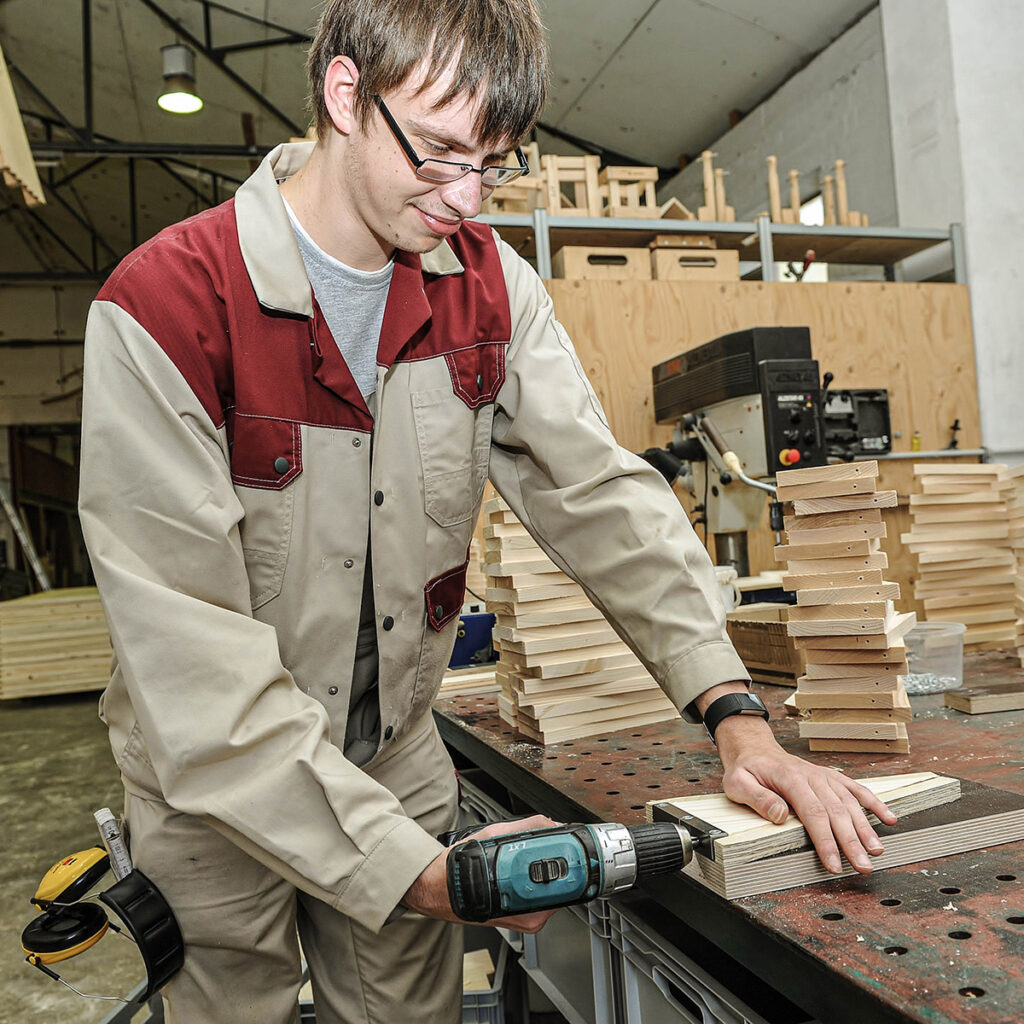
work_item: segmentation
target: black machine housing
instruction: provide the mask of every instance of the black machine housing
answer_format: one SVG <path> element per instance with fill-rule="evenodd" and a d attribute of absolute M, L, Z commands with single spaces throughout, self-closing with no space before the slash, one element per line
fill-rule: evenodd
<path fill-rule="evenodd" d="M 806 327 L 754 327 L 724 335 L 657 365 L 652 370 L 656 422 L 676 425 L 685 415 L 708 410 L 732 399 L 761 396 L 764 437 L 764 467 L 751 466 L 752 475 L 771 475 L 788 464 L 780 459 L 785 449 L 800 452 L 798 467 L 826 465 L 828 452 L 822 423 L 819 363 L 811 357 L 810 330 Z"/>

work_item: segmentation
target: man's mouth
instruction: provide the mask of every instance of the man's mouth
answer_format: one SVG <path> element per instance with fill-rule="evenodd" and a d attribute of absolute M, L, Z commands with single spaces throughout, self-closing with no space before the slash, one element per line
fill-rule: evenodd
<path fill-rule="evenodd" d="M 435 234 L 442 236 L 448 236 L 456 232 L 461 225 L 461 218 L 444 217 L 430 214 L 418 207 L 414 207 L 430 231 Z"/>

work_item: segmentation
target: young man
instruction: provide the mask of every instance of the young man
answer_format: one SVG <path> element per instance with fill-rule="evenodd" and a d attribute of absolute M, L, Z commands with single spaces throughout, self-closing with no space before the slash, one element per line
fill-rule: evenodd
<path fill-rule="evenodd" d="M 169 1021 L 295 1021 L 299 932 L 311 971 L 319 1021 L 457 1020 L 460 1002 L 459 940 L 445 886 L 445 852 L 433 837 L 456 823 L 456 782 L 429 711 L 451 650 L 464 591 L 467 548 L 487 475 L 554 560 L 577 578 L 692 722 L 724 695 L 746 693 L 746 673 L 728 641 L 711 565 L 661 476 L 618 447 L 537 275 L 473 217 L 543 108 L 547 51 L 533 0 L 330 0 L 324 11 L 309 60 L 319 142 L 275 149 L 232 201 L 164 231 L 128 257 L 106 283 L 89 317 L 83 426 L 82 520 L 116 651 L 116 667 L 101 706 L 122 775 L 135 862 L 159 885 L 177 915 L 187 944 L 186 967 L 167 989 Z M 775 820 L 791 805 L 805 822 L 826 865 L 838 871 L 838 845 L 861 871 L 880 848 L 860 805 L 892 821 L 885 807 L 855 783 L 783 753 L 762 717 L 734 714 L 719 721 L 716 734 L 729 794 Z M 511 923 L 536 930 L 548 915 L 530 915 Z"/>

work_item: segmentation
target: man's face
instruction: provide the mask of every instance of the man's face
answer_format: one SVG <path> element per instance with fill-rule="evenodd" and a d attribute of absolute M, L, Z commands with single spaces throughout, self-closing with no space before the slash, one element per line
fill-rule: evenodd
<path fill-rule="evenodd" d="M 482 188 L 480 174 L 470 173 L 457 181 L 440 184 L 421 179 L 376 107 L 365 131 L 358 127 L 348 136 L 344 178 L 340 186 L 348 192 L 353 209 L 377 240 L 387 257 L 394 248 L 421 253 L 431 251 L 457 230 L 464 219 L 475 217 L 491 189 Z M 435 104 L 448 85 L 447 75 L 422 93 L 416 94 L 423 72 L 415 72 L 401 88 L 382 98 L 419 158 L 435 158 L 480 166 L 504 162 L 514 143 L 486 146 L 476 136 L 474 125 L 482 97 L 459 96 L 449 104 L 435 109 Z"/>

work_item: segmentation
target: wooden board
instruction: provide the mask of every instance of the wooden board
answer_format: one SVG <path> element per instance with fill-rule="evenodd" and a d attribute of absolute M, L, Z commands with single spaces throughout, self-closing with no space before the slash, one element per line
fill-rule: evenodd
<path fill-rule="evenodd" d="M 782 585 L 784 589 L 792 591 L 800 590 L 809 591 L 834 588 L 877 585 L 883 583 L 883 573 L 881 569 L 862 569 L 860 570 L 839 570 L 814 573 L 788 573 L 782 577 Z"/>
<path fill-rule="evenodd" d="M 906 814 L 895 826 L 875 825 L 885 847 L 884 853 L 871 860 L 875 870 L 938 858 L 1024 839 L 1024 797 L 961 779 L 961 799 Z M 778 854 L 732 867 L 727 871 L 717 861 L 697 855 L 702 881 L 725 898 L 732 899 L 837 878 L 825 870 L 814 851 L 808 849 Z M 654 810 L 654 820 L 673 820 L 671 809 L 661 810 Z M 857 873 L 844 860 L 842 874 L 849 877 Z"/>
<path fill-rule="evenodd" d="M 820 560 L 853 557 L 864 558 L 877 551 L 877 542 L 867 539 L 844 542 L 836 542 L 820 544 L 811 544 L 793 543 L 777 546 L 774 550 L 774 557 L 777 562 L 789 561 Z"/>
<path fill-rule="evenodd" d="M 813 530 L 844 526 L 853 526 L 865 524 L 882 522 L 882 513 L 880 508 L 867 509 L 806 515 L 784 515 L 784 528 L 788 531 L 794 531 Z"/>
<path fill-rule="evenodd" d="M 946 706 L 968 714 L 979 714 L 1024 709 L 1024 676 L 1020 680 L 946 691 L 944 701 Z"/>
<path fill-rule="evenodd" d="M 814 721 L 801 721 L 798 727 L 800 737 L 813 740 L 820 739 L 834 740 L 879 741 L 887 742 L 908 739 L 906 723 L 902 721 L 881 722 L 873 721 L 820 722 Z M 832 750 L 838 749 L 831 743 L 827 749 Z"/>
<path fill-rule="evenodd" d="M 797 486 L 818 483 L 834 483 L 853 480 L 872 480 L 878 477 L 879 473 L 878 461 L 867 461 L 833 464 L 820 467 L 811 467 L 779 471 L 776 478 L 780 486 Z"/>
<path fill-rule="evenodd" d="M 821 605 L 835 605 L 893 600 L 900 598 L 900 588 L 897 583 L 883 582 L 873 586 L 825 587 L 810 589 L 800 589 L 797 602 L 799 607 L 811 607 Z"/>
<path fill-rule="evenodd" d="M 871 493 L 830 497 L 795 499 L 793 503 L 795 515 L 811 515 L 832 512 L 850 511 L 863 509 L 895 507 L 898 503 L 897 491 L 877 491 Z"/>
<path fill-rule="evenodd" d="M 831 498 L 853 495 L 860 496 L 873 493 L 875 489 L 875 479 L 854 479 L 824 480 L 820 482 L 785 485 L 778 485 L 776 497 L 780 501 L 790 501 Z"/>

